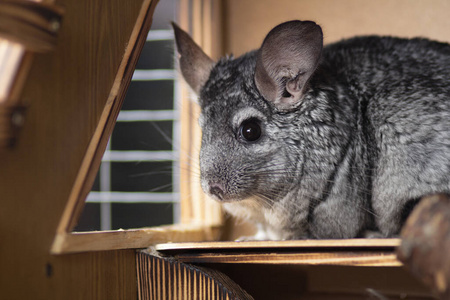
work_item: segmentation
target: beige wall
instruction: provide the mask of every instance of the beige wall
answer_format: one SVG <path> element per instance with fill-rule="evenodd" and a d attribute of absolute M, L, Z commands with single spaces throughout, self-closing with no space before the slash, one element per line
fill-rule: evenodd
<path fill-rule="evenodd" d="M 282 22 L 294 19 L 307 20 L 312 20 L 323 27 L 325 43 L 356 35 L 372 34 L 393 35 L 405 37 L 423 36 L 442 41 L 450 42 L 450 1 L 446 0 L 380 0 L 374 1 L 364 0 L 225 0 L 226 9 L 225 40 L 225 52 L 237 55 L 252 49 L 258 48 L 265 36 L 271 28 Z"/>

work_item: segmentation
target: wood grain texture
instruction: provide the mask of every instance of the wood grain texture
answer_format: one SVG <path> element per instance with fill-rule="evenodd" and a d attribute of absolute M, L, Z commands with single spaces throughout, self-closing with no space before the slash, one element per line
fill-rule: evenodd
<path fill-rule="evenodd" d="M 23 103 L 28 103 L 27 116 L 20 139 L 15 148 L 1 153 L 0 160 L 0 267 L 1 299 L 135 299 L 137 295 L 134 251 L 130 250 L 55 256 L 49 254 L 56 231 L 92 136 L 97 127 L 114 82 L 137 18 L 142 7 L 143 1 L 101 0 L 96 1 L 58 0 L 57 4 L 66 8 L 55 51 L 47 54 L 36 54 L 20 97 Z"/>
<path fill-rule="evenodd" d="M 243 264 L 280 264 L 303 265 L 331 265 L 354 266 L 370 266 L 377 267 L 381 266 L 398 267 L 402 265 L 397 259 L 395 254 L 391 252 L 381 252 L 377 251 L 361 252 L 333 252 L 329 253 L 325 252 L 290 253 L 285 253 L 274 251 L 270 253 L 243 253 L 239 252 L 227 253 L 219 253 L 184 254 L 176 255 L 177 260 L 187 263 L 230 263 L 234 264 L 238 263 Z"/>
<path fill-rule="evenodd" d="M 162 242 L 204 241 L 215 240 L 219 237 L 220 229 L 209 225 L 189 224 L 176 224 L 174 225 L 162 226 L 150 228 L 132 229 L 126 230 L 73 233 L 61 233 L 57 235 L 52 247 L 52 254 L 84 252 L 106 250 L 147 248 L 151 245 Z"/>
<path fill-rule="evenodd" d="M 160 251 L 164 251 L 168 253 L 174 253 L 186 251 L 208 251 L 215 250 L 219 251 L 226 250 L 250 250 L 258 249 L 262 250 L 269 249 L 330 249 L 339 251 L 351 249 L 383 249 L 392 251 L 401 244 L 400 239 L 334 239 L 332 240 L 296 240 L 274 241 L 224 241 L 188 243 L 168 243 L 156 245 L 156 250 Z"/>
<path fill-rule="evenodd" d="M 254 299 L 249 294 L 227 276 L 216 270 L 182 263 L 167 257 L 162 257 L 152 250 L 139 251 L 136 256 L 139 297 L 140 300 L 157 300 L 176 299 L 215 300 L 236 299 L 249 300 Z"/>
<path fill-rule="evenodd" d="M 117 68 L 110 76 L 113 76 L 112 85 L 108 94 L 103 103 L 104 106 L 99 116 L 98 124 L 95 129 L 91 134 L 92 137 L 73 186 L 69 199 L 58 229 L 58 233 L 68 233 L 75 227 L 82 212 L 86 198 L 91 189 L 100 165 L 103 154 L 105 150 L 124 100 L 126 92 L 151 25 L 152 17 L 157 1 L 144 0 L 141 9 L 136 17 L 134 26 L 128 37 L 125 47 L 124 53 Z"/>
<path fill-rule="evenodd" d="M 397 239 L 352 239 L 348 240 L 312 240 L 290 241 L 260 241 L 238 242 L 214 242 L 192 243 L 166 244 L 156 245 L 156 249 L 163 253 L 173 255 L 180 261 L 190 263 L 263 264 L 287 264 L 310 265 L 332 265 L 355 266 L 382 266 L 397 267 L 402 265 L 395 256 L 395 249 L 401 242 Z"/>

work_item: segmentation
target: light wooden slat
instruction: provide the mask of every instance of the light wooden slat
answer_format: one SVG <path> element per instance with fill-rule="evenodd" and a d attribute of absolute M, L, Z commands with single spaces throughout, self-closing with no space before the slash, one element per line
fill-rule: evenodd
<path fill-rule="evenodd" d="M 181 254 L 176 256 L 177 260 L 186 263 L 191 263 L 195 264 L 202 263 L 248 264 L 268 264 L 305 265 L 328 265 L 351 266 L 378 267 L 397 267 L 402 266 L 402 262 L 398 261 L 395 254 L 391 252 L 331 252 L 333 253 L 323 252 L 293 253 L 230 253 Z"/>
<path fill-rule="evenodd" d="M 178 97 L 181 99 L 180 118 L 181 127 L 180 132 L 181 132 L 180 139 L 181 143 L 180 148 L 180 201 L 181 213 L 180 220 L 182 224 L 189 223 L 191 222 L 192 211 L 190 191 L 191 181 L 196 173 L 192 169 L 193 167 L 190 160 L 191 154 L 190 155 L 191 143 L 190 145 L 191 138 L 190 125 L 192 121 L 190 110 L 192 105 L 189 100 L 189 91 L 187 85 L 183 83 L 177 84 L 178 90 Z M 179 4 L 179 14 L 178 21 L 180 27 L 186 30 L 189 28 L 189 19 L 188 15 L 189 9 L 189 0 L 181 0 Z M 181 80 L 181 75 L 178 71 L 177 75 L 180 83 Z"/>
<path fill-rule="evenodd" d="M 214 240 L 218 238 L 220 230 L 209 225 L 188 224 L 171 225 L 131 230 L 105 231 L 78 233 L 59 233 L 56 237 L 51 250 L 53 254 L 71 253 L 93 251 L 124 249 L 133 249 L 146 248 L 157 243 L 171 241 L 175 242 L 196 241 Z"/>
<path fill-rule="evenodd" d="M 189 89 L 180 76 L 181 114 L 181 155 L 180 159 L 181 171 L 181 182 L 180 186 L 181 190 L 181 223 L 187 223 L 198 222 L 210 224 L 215 226 L 223 223 L 222 215 L 220 205 L 216 202 L 205 197 L 200 185 L 199 156 L 199 152 L 201 144 L 201 131 L 198 125 L 197 120 L 200 113 L 200 109 L 198 105 L 192 98 L 196 97 Z M 218 57 L 217 52 L 222 50 L 216 45 L 221 45 L 221 27 L 217 25 L 218 20 L 217 16 L 220 16 L 220 1 L 206 0 L 182 0 L 180 3 L 180 13 L 179 20 L 181 28 L 189 32 L 198 45 L 202 47 L 209 56 Z M 188 15 L 191 10 L 192 16 Z"/>
<path fill-rule="evenodd" d="M 166 243 L 156 245 L 156 250 L 163 252 L 174 253 L 189 250 L 195 251 L 199 250 L 203 251 L 220 250 L 235 250 L 258 249 L 273 249 L 316 248 L 320 248 L 324 249 L 328 248 L 338 249 L 361 248 L 385 248 L 393 250 L 400 245 L 401 241 L 400 239 L 335 239 L 331 240 L 298 240 L 276 241 L 224 241 L 208 242 L 186 243 Z"/>
<path fill-rule="evenodd" d="M 400 244 L 400 239 L 349 239 L 347 240 L 311 240 L 289 241 L 256 241 L 234 242 L 216 242 L 182 243 L 173 244 L 169 243 L 156 245 L 155 249 L 161 253 L 173 255 L 180 261 L 189 263 L 266 264 L 322 265 L 361 266 L 370 266 L 397 267 L 402 265 L 396 258 L 395 250 Z"/>
<path fill-rule="evenodd" d="M 197 122 L 201 110 L 197 104 L 193 103 L 190 117 L 195 121 L 190 123 L 191 127 L 190 127 L 192 139 L 190 142 L 191 146 L 191 162 L 199 171 L 199 152 L 201 144 L 201 132 Z M 200 47 L 204 47 L 204 26 L 205 28 L 204 20 L 207 16 L 202 15 L 202 0 L 192 0 L 192 30 L 191 35 L 194 40 Z M 193 216 L 195 220 L 205 220 L 205 196 L 202 191 L 200 184 L 200 175 L 197 175 L 199 180 L 191 180 L 191 200 L 193 207 Z"/>

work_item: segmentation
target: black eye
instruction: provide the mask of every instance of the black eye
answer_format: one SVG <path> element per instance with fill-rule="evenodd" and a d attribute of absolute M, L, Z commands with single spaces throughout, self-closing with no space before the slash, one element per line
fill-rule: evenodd
<path fill-rule="evenodd" d="M 261 128 L 259 124 L 259 121 L 255 119 L 250 119 L 245 121 L 240 125 L 239 132 L 240 137 L 241 137 L 247 141 L 251 142 L 255 141 L 259 139 L 261 135 Z"/>

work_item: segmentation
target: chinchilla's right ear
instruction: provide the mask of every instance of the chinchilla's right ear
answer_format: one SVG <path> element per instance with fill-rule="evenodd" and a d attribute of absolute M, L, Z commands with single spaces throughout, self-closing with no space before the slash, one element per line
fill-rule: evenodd
<path fill-rule="evenodd" d="M 184 78 L 197 95 L 199 94 L 202 87 L 206 82 L 209 77 L 211 69 L 214 65 L 213 60 L 207 55 L 201 49 L 192 39 L 189 35 L 174 23 L 172 23 L 174 30 L 176 43 L 179 56 L 179 65 Z"/>
<path fill-rule="evenodd" d="M 309 21 L 290 21 L 279 25 L 272 29 L 268 34 L 258 52 L 254 78 L 257 87 L 262 96 L 272 104 L 276 108 L 281 111 L 287 111 L 296 107 L 301 103 L 307 87 L 307 83 L 316 69 L 320 59 L 323 46 L 323 36 L 321 28 L 316 23 Z"/>

